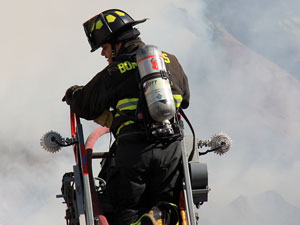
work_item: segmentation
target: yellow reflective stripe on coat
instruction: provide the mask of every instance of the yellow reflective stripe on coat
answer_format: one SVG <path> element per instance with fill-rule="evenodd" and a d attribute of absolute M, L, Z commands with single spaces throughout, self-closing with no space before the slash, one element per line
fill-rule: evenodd
<path fill-rule="evenodd" d="M 174 94 L 173 96 L 175 103 L 176 108 L 179 108 L 181 104 L 182 100 L 183 99 L 181 95 L 178 95 Z"/>
<path fill-rule="evenodd" d="M 116 106 L 117 109 L 121 111 L 126 110 L 136 110 L 139 98 L 126 98 L 124 99 L 119 100 Z M 117 130 L 117 134 L 119 134 L 120 130 L 124 127 L 130 124 L 132 124 L 135 122 L 131 120 L 130 120 L 120 125 L 120 126 Z M 119 112 L 118 114 L 117 112 L 114 117 L 116 117 L 120 116 Z"/>
<path fill-rule="evenodd" d="M 126 99 L 119 100 L 116 106 L 116 108 L 120 110 L 120 111 L 125 110 L 132 110 L 136 109 L 138 101 L 138 98 L 124 98 Z"/>
<path fill-rule="evenodd" d="M 124 123 L 121 125 L 120 126 L 118 129 L 116 134 L 119 134 L 120 130 L 124 127 L 130 124 L 133 124 L 135 122 L 131 120 L 129 121 L 128 121 Z"/>
<path fill-rule="evenodd" d="M 125 99 L 119 100 L 116 106 L 117 109 L 121 111 L 126 110 L 136 110 L 138 102 L 139 99 L 137 98 L 127 98 Z M 115 116 L 116 117 L 120 116 L 120 114 L 118 113 L 116 113 Z"/>

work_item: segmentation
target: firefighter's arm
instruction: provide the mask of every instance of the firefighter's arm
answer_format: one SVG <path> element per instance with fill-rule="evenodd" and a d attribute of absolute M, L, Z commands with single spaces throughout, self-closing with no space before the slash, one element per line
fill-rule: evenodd
<path fill-rule="evenodd" d="M 74 90 L 72 87 L 68 89 L 64 98 L 70 106 L 72 111 L 78 115 L 78 116 L 88 120 L 94 120 L 98 117 L 103 113 L 105 109 L 109 108 L 109 101 L 110 103 L 109 92 L 107 86 L 108 80 L 105 71 L 99 73 L 90 81 L 86 85 L 81 87 Z"/>

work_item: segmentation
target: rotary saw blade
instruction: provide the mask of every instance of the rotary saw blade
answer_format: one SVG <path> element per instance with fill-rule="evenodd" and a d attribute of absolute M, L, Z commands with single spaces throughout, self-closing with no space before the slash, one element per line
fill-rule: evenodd
<path fill-rule="evenodd" d="M 59 151 L 61 147 L 58 143 L 62 143 L 62 136 L 58 133 L 54 131 L 50 131 L 45 134 L 44 134 L 40 140 L 40 143 L 43 148 L 47 151 L 53 153 L 55 153 Z"/>
<path fill-rule="evenodd" d="M 222 155 L 229 151 L 232 146 L 232 141 L 230 137 L 226 134 L 222 132 L 215 134 L 211 139 L 211 149 L 217 149 L 214 152 L 219 155 Z"/>

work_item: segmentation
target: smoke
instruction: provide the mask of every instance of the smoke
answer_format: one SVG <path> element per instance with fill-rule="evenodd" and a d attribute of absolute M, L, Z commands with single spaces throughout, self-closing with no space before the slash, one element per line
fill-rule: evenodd
<path fill-rule="evenodd" d="M 299 208 L 299 197 L 296 187 L 300 184 L 296 178 L 299 171 L 299 161 L 300 157 L 298 149 L 299 141 L 299 128 L 300 124 L 299 117 L 300 105 L 298 100 L 299 94 L 299 80 L 283 70 L 277 65 L 248 48 L 245 44 L 249 46 L 258 41 L 251 35 L 247 41 L 242 39 L 243 29 L 236 29 L 234 37 L 225 29 L 233 25 L 227 21 L 231 19 L 239 24 L 239 15 L 248 14 L 247 9 L 235 5 L 236 8 L 222 7 L 211 12 L 207 11 L 209 17 L 220 14 L 230 17 L 211 20 L 210 28 L 206 37 L 211 37 L 206 39 L 194 32 L 198 45 L 189 59 L 189 63 L 193 69 L 188 68 L 188 74 L 194 73 L 198 75 L 192 77 L 192 96 L 197 96 L 189 111 L 193 120 L 194 127 L 201 138 L 211 133 L 221 130 L 229 133 L 233 140 L 233 149 L 221 159 L 211 155 L 203 158 L 202 160 L 208 162 L 210 185 L 212 189 L 210 193 L 210 201 L 202 207 L 201 218 L 207 221 L 212 221 L 216 223 L 230 224 L 230 219 L 226 220 L 222 218 L 214 220 L 210 219 L 215 215 L 214 210 L 208 207 L 226 205 L 238 196 L 242 195 L 251 197 L 267 190 L 275 190 Z M 280 47 L 286 51 L 292 43 L 289 38 L 281 36 Z M 270 39 L 258 39 L 260 45 L 265 47 L 260 49 L 260 52 L 268 52 Z M 277 57 L 284 63 L 286 54 L 277 54 L 272 58 Z M 268 27 L 269 23 L 261 23 L 259 28 Z M 203 51 L 201 44 L 205 43 L 207 51 Z M 272 7 L 279 6 L 278 2 L 273 2 Z M 274 10 L 275 15 L 268 15 L 275 18 L 278 11 Z M 233 9 L 238 12 L 240 10 L 239 14 L 232 14 Z M 199 21 L 196 16 L 191 21 Z M 245 224 L 251 224 L 251 221 L 245 221 Z M 253 22 L 248 17 L 248 23 Z M 295 50 L 299 46 L 294 44 Z M 281 211 L 274 211 L 274 215 Z M 300 29 L 292 31 L 297 33 Z M 194 28 L 198 26 L 193 23 Z"/>
<path fill-rule="evenodd" d="M 299 46 L 291 33 L 298 33 L 300 29 L 291 30 L 280 36 L 280 41 L 276 39 L 280 52 L 269 52 L 274 43 L 267 36 L 273 35 L 272 30 L 267 29 L 271 22 L 276 23 L 277 15 L 282 2 L 276 1 L 272 3 L 273 10 L 269 11 L 265 20 L 260 20 L 259 25 L 252 25 L 260 31 L 267 30 L 258 38 L 253 34 L 245 40 L 241 38 L 246 30 L 237 28 L 234 33 L 229 29 L 234 21 L 238 24 L 241 15 L 249 13 L 246 7 L 229 5 L 228 7 L 212 8 L 208 5 L 196 8 L 191 12 L 185 8 L 177 7 L 169 9 L 172 15 L 176 15 L 177 23 L 173 24 L 172 29 L 180 37 L 183 30 L 185 35 L 184 45 L 177 49 L 181 50 L 179 57 L 189 77 L 192 94 L 192 102 L 190 107 L 187 111 L 199 138 L 208 138 L 214 133 L 220 131 L 226 132 L 233 138 L 233 150 L 220 159 L 213 155 L 203 157 L 202 161 L 207 162 L 209 171 L 209 182 L 212 189 L 209 195 L 209 202 L 202 206 L 201 218 L 207 221 L 214 215 L 214 209 L 209 206 L 226 205 L 239 196 L 243 195 L 251 197 L 268 190 L 275 190 L 291 203 L 300 207 L 299 196 L 297 191 L 300 155 L 298 150 L 300 122 L 299 118 L 300 104 L 298 100 L 300 94 L 298 77 L 285 72 L 279 65 L 284 65 L 286 70 L 291 71 L 285 61 L 291 45 L 297 50 Z M 250 17 L 254 20 L 260 16 L 261 11 L 257 11 L 257 15 L 246 17 L 244 23 L 254 24 Z M 289 9 L 297 7 L 297 3 L 290 2 Z M 295 60 L 295 54 L 288 55 Z M 211 17 L 220 15 L 218 20 Z M 294 16 L 287 13 L 285 16 Z M 263 4 L 257 7 L 263 8 Z M 239 12 L 237 15 L 231 12 Z M 229 18 L 222 17 L 223 14 Z M 263 53 L 268 52 L 270 56 Z M 175 16 L 171 20 L 175 20 Z"/>
<path fill-rule="evenodd" d="M 217 0 L 212 1 L 206 1 L 209 6 L 209 10 L 208 14 L 210 18 L 216 22 L 220 22 L 237 38 L 244 44 L 266 57 L 270 59 L 288 72 L 299 78 L 299 56 L 300 49 L 299 36 L 300 34 L 299 29 L 300 25 L 299 20 L 299 10 L 300 6 L 299 2 L 292 0 L 285 1 L 277 0 L 271 3 L 266 0 L 261 1 L 257 0 L 246 2 L 242 0 L 224 2 Z"/>
<path fill-rule="evenodd" d="M 236 4 L 230 1 L 225 4 L 220 1 L 185 1 L 181 0 L 171 1 L 128 2 L 120 1 L 101 3 L 94 1 L 85 2 L 81 1 L 52 1 L 46 4 L 42 1 L 31 0 L 25 2 L 9 1 L 1 10 L 1 25 L 5 33 L 1 42 L 1 67 L 0 100 L 2 104 L 0 115 L 2 119 L 0 132 L 1 142 L 0 176 L 1 180 L 0 193 L 0 223 L 4 225 L 17 224 L 65 224 L 64 217 L 65 206 L 54 195 L 59 194 L 62 175 L 71 170 L 74 163 L 72 151 L 66 149 L 53 155 L 41 150 L 39 139 L 47 131 L 53 129 L 68 137 L 70 132 L 68 107 L 60 101 L 66 89 L 73 84 L 84 84 L 107 64 L 98 52 L 91 54 L 81 24 L 86 20 L 103 10 L 111 8 L 122 8 L 137 19 L 150 18 L 146 23 L 139 26 L 143 40 L 147 43 L 156 45 L 166 51 L 176 54 L 189 78 L 191 93 L 191 104 L 187 112 L 199 138 L 207 139 L 216 132 L 223 131 L 229 134 L 233 140 L 233 150 L 221 158 L 213 154 L 202 157 L 202 161 L 208 164 L 210 188 L 209 201 L 200 208 L 201 218 L 209 224 L 216 224 L 212 218 L 215 206 L 222 207 L 241 195 L 250 197 L 268 190 L 275 190 L 291 203 L 300 207 L 297 177 L 300 171 L 300 156 L 298 151 L 300 122 L 299 81 L 294 67 L 285 63 L 297 59 L 297 54 L 289 49 L 297 43 L 294 38 L 300 32 L 295 14 L 298 3 L 291 0 L 285 6 L 292 10 L 284 14 L 285 21 L 280 19 L 282 25 L 286 21 L 294 21 L 295 26 L 288 26 L 288 31 L 278 37 L 274 43 L 270 43 L 270 24 L 277 23 L 273 18 L 278 18 L 281 1 L 272 1 L 272 10 L 262 13 L 265 1 L 257 2 L 255 10 L 240 1 Z M 85 134 L 88 134 L 96 126 L 84 121 Z M 106 150 L 108 143 L 99 146 L 100 151 Z M 293 56 L 293 60 L 286 59 Z"/>

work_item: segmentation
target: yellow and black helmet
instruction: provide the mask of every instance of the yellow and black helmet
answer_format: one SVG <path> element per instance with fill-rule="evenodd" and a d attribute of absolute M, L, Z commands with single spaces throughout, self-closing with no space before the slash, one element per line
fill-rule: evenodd
<path fill-rule="evenodd" d="M 91 47 L 91 52 L 97 50 L 102 44 L 115 41 L 118 35 L 127 30 L 133 29 L 132 27 L 138 24 L 146 21 L 148 19 L 135 20 L 125 12 L 121 10 L 117 9 L 111 9 L 103 12 L 95 16 L 87 21 L 83 24 L 85 32 L 87 36 L 89 43 Z"/>

